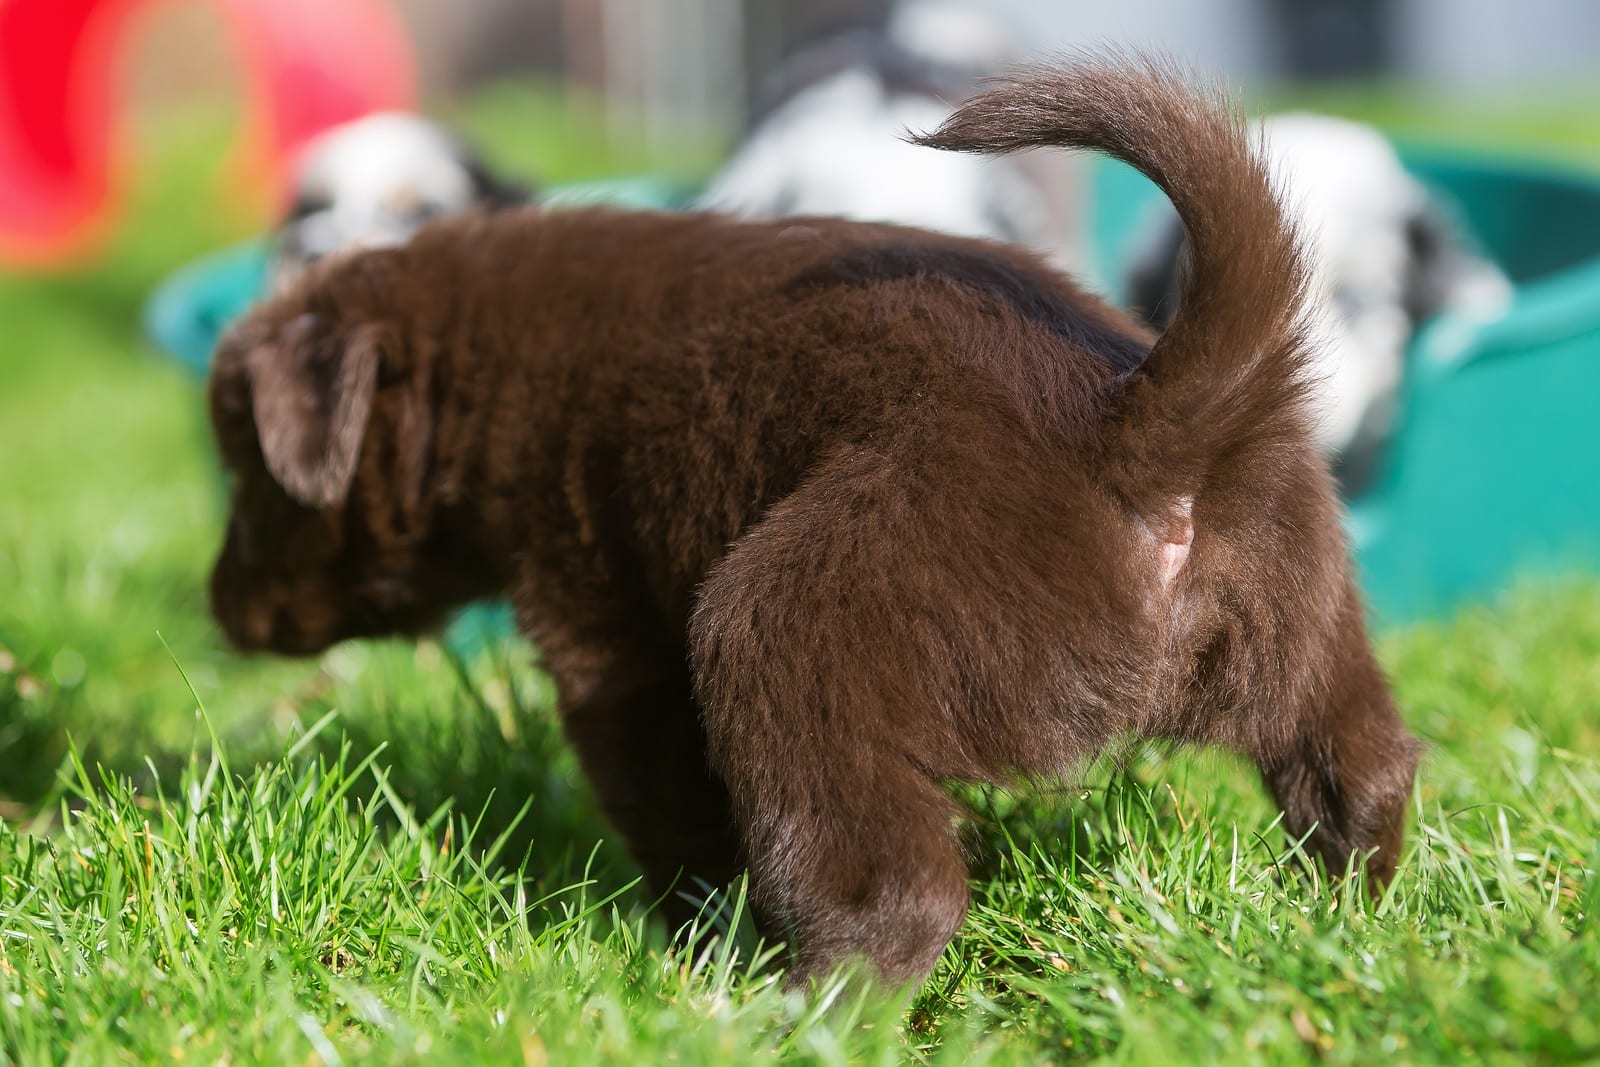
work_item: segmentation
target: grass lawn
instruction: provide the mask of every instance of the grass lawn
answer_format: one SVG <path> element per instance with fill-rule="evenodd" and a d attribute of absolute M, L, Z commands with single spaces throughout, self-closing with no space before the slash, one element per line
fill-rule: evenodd
<path fill-rule="evenodd" d="M 885 1000 L 839 980 L 810 1000 L 784 995 L 735 898 L 689 947 L 671 949 L 560 742 L 532 651 L 513 642 L 460 662 L 435 642 L 345 645 L 310 663 L 237 658 L 224 650 L 205 613 L 204 586 L 222 509 L 196 385 L 144 347 L 136 331 L 140 302 L 162 273 L 246 229 L 213 182 L 225 116 L 182 115 L 144 130 L 156 161 L 140 175 L 134 220 L 92 274 L 0 279 L 0 1063 L 746 1063 L 790 1058 L 811 1063 L 1282 1062 L 1535 1062 L 1600 1058 L 1600 928 L 1600 580 L 1525 587 L 1498 604 L 1379 640 L 1409 722 L 1430 744 L 1416 796 L 1413 833 L 1395 885 L 1375 904 L 1281 872 L 1288 851 L 1270 803 L 1245 767 L 1219 754 L 1140 754 L 1092 768 L 1048 797 L 973 793 L 974 911 L 930 982 L 910 1000 Z M 536 96 L 503 91 L 476 103 L 467 125 L 556 180 L 640 162 L 607 155 Z M 1533 111 L 1443 125 L 1449 136 L 1597 158 L 1562 112 Z M 1426 106 L 1376 95 L 1344 101 L 1404 129 L 1438 129 Z"/>

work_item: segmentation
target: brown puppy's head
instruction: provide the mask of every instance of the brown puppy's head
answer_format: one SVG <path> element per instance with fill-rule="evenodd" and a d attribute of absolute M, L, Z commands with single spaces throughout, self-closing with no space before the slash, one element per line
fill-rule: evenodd
<path fill-rule="evenodd" d="M 461 564 L 473 554 L 448 551 L 427 508 L 423 486 L 431 446 L 432 416 L 425 402 L 427 392 L 399 328 L 379 317 L 374 292 L 390 288 L 385 253 L 371 253 L 329 264 L 306 283 L 256 310 L 227 334 L 219 348 L 210 383 L 210 408 L 217 441 L 232 482 L 231 514 L 225 542 L 210 583 L 213 614 L 236 647 L 309 654 L 345 638 L 422 630 L 478 592 L 483 579 Z"/>

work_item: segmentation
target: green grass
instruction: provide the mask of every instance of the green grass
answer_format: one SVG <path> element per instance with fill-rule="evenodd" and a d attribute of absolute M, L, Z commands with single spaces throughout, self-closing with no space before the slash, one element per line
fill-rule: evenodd
<path fill-rule="evenodd" d="M 310 663 L 244 659 L 226 653 L 205 614 L 204 581 L 222 517 L 196 386 L 137 340 L 138 306 L 161 273 L 249 228 L 212 183 L 226 115 L 150 124 L 157 163 L 139 179 L 135 220 L 93 273 L 0 280 L 0 973 L 0 1062 L 450 1063 L 1034 1063 L 1106 1059 L 1128 1062 L 1540 1062 L 1600 1058 L 1592 991 L 1600 986 L 1600 581 L 1525 587 L 1503 602 L 1379 641 L 1409 722 L 1430 744 L 1416 796 L 1413 834 L 1393 889 L 1376 904 L 1291 874 L 1272 807 L 1243 765 L 1218 754 L 1151 755 L 1093 768 L 1051 796 L 973 793 L 974 911 L 930 982 L 910 999 L 879 996 L 840 980 L 809 1000 L 782 993 L 770 951 L 755 942 L 734 901 L 687 947 L 671 948 L 560 740 L 532 651 L 513 642 L 461 664 L 436 643 L 346 645 Z M 507 89 L 471 109 L 468 124 L 556 180 L 644 162 L 609 150 L 543 98 Z"/>

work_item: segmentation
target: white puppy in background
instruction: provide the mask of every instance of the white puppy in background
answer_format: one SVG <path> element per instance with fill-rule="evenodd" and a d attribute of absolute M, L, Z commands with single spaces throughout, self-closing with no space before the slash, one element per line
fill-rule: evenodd
<path fill-rule="evenodd" d="M 999 71 L 1016 56 L 1011 40 L 986 17 L 959 5 L 924 0 L 900 7 L 883 32 L 853 32 L 796 54 L 778 69 L 737 152 L 710 182 L 696 206 L 752 218 L 827 215 L 916 226 L 963 236 L 998 239 L 1029 245 L 1067 266 L 1075 260 L 1067 211 L 1058 201 L 1071 193 L 1072 175 L 1057 169 L 1060 160 L 991 159 L 933 150 L 906 143 L 905 134 L 935 129 L 984 76 Z"/>
<path fill-rule="evenodd" d="M 1318 443 L 1335 460 L 1348 492 L 1361 489 L 1370 475 L 1379 448 L 1393 428 L 1406 351 L 1420 324 L 1446 310 L 1485 320 L 1500 315 L 1509 305 L 1512 286 L 1500 270 L 1473 251 L 1426 188 L 1404 168 L 1390 143 L 1375 130 L 1359 123 L 1321 115 L 1293 113 L 1270 117 L 1260 124 L 1264 147 L 1302 229 L 1322 310 L 1308 325 L 1318 342 Z M 1128 303 L 1159 328 L 1171 321 L 1177 302 L 1182 231 L 1177 219 L 1163 204 L 1164 214 L 1151 228 L 1127 270 Z"/>
<path fill-rule="evenodd" d="M 500 206 L 525 201 L 528 191 L 494 176 L 471 148 L 444 127 L 414 114 L 384 111 L 330 129 L 306 144 L 298 156 L 293 171 L 293 203 L 273 237 L 272 279 L 275 289 L 316 260 L 341 249 L 400 244 L 430 219 L 481 204 Z"/>

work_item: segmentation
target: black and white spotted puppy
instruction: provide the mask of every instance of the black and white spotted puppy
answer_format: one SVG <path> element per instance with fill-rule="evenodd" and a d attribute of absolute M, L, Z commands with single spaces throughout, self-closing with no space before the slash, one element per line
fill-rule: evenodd
<path fill-rule="evenodd" d="M 1370 476 L 1383 440 L 1392 432 L 1407 349 L 1420 325 L 1446 310 L 1481 320 L 1497 317 L 1510 304 L 1511 286 L 1504 274 L 1472 247 L 1428 189 L 1405 169 L 1393 148 L 1379 132 L 1363 124 L 1322 115 L 1291 113 L 1266 118 L 1260 125 L 1262 143 L 1289 205 L 1297 216 L 1308 251 L 1317 308 L 1307 324 L 1315 339 L 1319 446 L 1333 460 L 1348 491 L 1358 491 Z M 1157 327 L 1165 327 L 1176 311 L 1183 233 L 1176 217 L 1163 201 L 1124 273 L 1129 304 Z"/>
<path fill-rule="evenodd" d="M 384 111 L 335 127 L 308 143 L 298 156 L 294 170 L 292 206 L 273 236 L 271 276 L 275 288 L 324 256 L 343 249 L 402 244 L 426 221 L 480 204 L 499 206 L 525 201 L 529 190 L 493 175 L 476 152 L 446 128 L 414 114 Z"/>
<path fill-rule="evenodd" d="M 981 78 L 1002 68 L 1015 56 L 1011 40 L 986 17 L 956 4 L 919 0 L 898 9 L 884 30 L 846 33 L 796 54 L 775 71 L 756 103 L 750 125 L 737 150 L 706 187 L 697 206 L 750 218 L 821 215 L 916 226 L 958 235 L 1023 243 L 1065 262 L 1071 258 L 1055 237 L 1057 213 L 1043 184 L 1016 161 L 942 152 L 907 143 L 906 133 L 936 128 L 961 100 L 974 93 Z"/>

